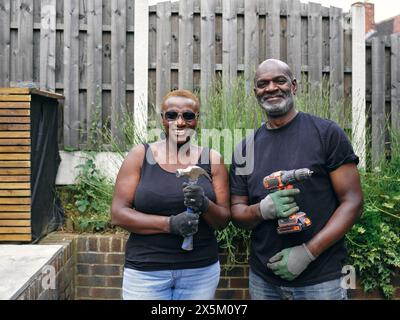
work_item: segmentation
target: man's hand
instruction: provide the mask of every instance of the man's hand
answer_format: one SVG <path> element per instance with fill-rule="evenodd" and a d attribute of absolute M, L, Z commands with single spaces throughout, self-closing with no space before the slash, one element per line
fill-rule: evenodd
<path fill-rule="evenodd" d="M 196 212 L 203 213 L 207 211 L 209 206 L 209 201 L 207 197 L 205 195 L 204 191 L 202 187 L 198 185 L 191 185 L 185 182 L 181 185 L 183 186 L 184 199 L 184 203 L 186 207 L 190 207 L 191 208 Z"/>
<path fill-rule="evenodd" d="M 269 259 L 269 263 L 267 263 L 267 267 L 273 271 L 277 275 L 286 280 L 290 281 L 294 279 L 302 273 L 315 258 L 311 253 L 307 247 L 305 243 L 301 245 L 284 249 Z"/>
<path fill-rule="evenodd" d="M 286 218 L 295 213 L 299 211 L 297 204 L 294 199 L 294 196 L 300 193 L 300 189 L 290 189 L 286 190 L 280 190 L 273 193 L 268 194 L 260 203 L 260 212 L 263 219 L 273 219 Z"/>
<path fill-rule="evenodd" d="M 185 237 L 195 234 L 198 230 L 199 216 L 197 213 L 187 213 L 186 211 L 177 215 L 171 216 L 170 215 L 169 221 L 170 233 L 178 235 L 182 235 L 180 236 Z"/>

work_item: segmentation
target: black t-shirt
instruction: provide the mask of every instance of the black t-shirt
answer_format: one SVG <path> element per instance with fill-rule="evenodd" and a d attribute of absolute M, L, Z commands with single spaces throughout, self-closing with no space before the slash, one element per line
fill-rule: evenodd
<path fill-rule="evenodd" d="M 198 268 L 210 265 L 218 261 L 218 247 L 214 231 L 200 215 L 198 231 L 193 237 L 193 250 L 187 252 L 181 248 L 184 237 L 172 234 L 158 234 L 144 235 L 131 233 L 126 245 L 125 267 L 145 271 L 152 271 L 174 269 Z M 154 160 L 148 144 L 144 144 L 148 158 L 145 157 L 142 165 L 140 181 L 137 187 L 133 204 L 136 210 L 145 213 L 165 216 L 176 215 L 186 210 L 181 183 L 189 181 L 187 177 L 177 178 L 175 174 L 164 170 Z M 197 184 L 203 187 L 206 196 L 215 203 L 216 196 L 211 183 L 206 177 L 200 175 Z M 197 165 L 204 168 L 211 177 L 211 167 L 209 161 L 209 148 L 204 148 Z"/>
<path fill-rule="evenodd" d="M 322 119 L 305 113 L 299 112 L 291 122 L 278 129 L 268 129 L 264 123 L 253 135 L 242 141 L 235 150 L 230 171 L 230 186 L 232 195 L 248 196 L 249 205 L 258 203 L 269 193 L 263 186 L 263 178 L 275 171 L 308 168 L 314 172 L 311 178 L 295 185 L 302 192 L 294 198 L 301 210 L 310 217 L 312 224 L 310 228 L 299 233 L 280 235 L 276 234 L 277 220 L 269 220 L 263 221 L 252 230 L 250 264 L 252 270 L 266 281 L 276 285 L 285 286 L 307 286 L 335 279 L 340 277 L 343 260 L 346 256 L 346 252 L 343 239 L 334 244 L 309 265 L 305 271 L 292 281 L 287 281 L 275 275 L 266 266 L 269 259 L 278 252 L 285 248 L 296 246 L 308 241 L 325 226 L 339 204 L 331 183 L 329 173 L 344 164 L 352 162 L 358 164 L 358 158 L 354 153 L 351 145 L 343 130 L 333 121 Z M 245 158 L 236 155 L 245 155 Z"/>

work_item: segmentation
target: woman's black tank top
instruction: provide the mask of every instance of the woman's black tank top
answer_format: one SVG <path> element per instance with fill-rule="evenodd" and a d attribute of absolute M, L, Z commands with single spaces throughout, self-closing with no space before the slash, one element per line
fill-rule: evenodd
<path fill-rule="evenodd" d="M 153 271 L 171 269 L 200 268 L 210 265 L 218 261 L 218 246 L 213 228 L 200 216 L 198 232 L 193 237 L 194 250 L 186 251 L 181 248 L 183 237 L 171 234 L 161 234 L 143 235 L 131 233 L 126 245 L 125 267 L 145 271 Z M 142 166 L 140 181 L 136 190 L 133 207 L 140 212 L 165 216 L 176 215 L 186 210 L 183 201 L 182 183 L 188 181 L 187 177 L 177 178 L 175 174 L 162 169 L 159 164 L 155 162 L 148 144 L 145 144 L 145 155 Z M 211 201 L 216 202 L 216 197 L 211 183 L 206 177 L 201 176 L 197 183 L 203 187 L 206 195 Z M 204 148 L 197 164 L 204 169 L 211 175 L 211 168 L 209 158 L 209 148 Z"/>

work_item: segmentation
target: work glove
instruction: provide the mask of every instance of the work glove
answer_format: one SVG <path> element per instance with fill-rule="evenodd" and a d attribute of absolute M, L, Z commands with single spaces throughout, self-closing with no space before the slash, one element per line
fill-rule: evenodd
<path fill-rule="evenodd" d="M 307 267 L 315 258 L 311 253 L 307 247 L 305 243 L 301 245 L 284 249 L 269 259 L 267 266 L 275 274 L 286 280 L 290 281 L 294 279 L 302 273 Z"/>
<path fill-rule="evenodd" d="M 170 216 L 169 221 L 170 233 L 182 236 L 182 237 L 186 237 L 194 234 L 198 231 L 199 215 L 196 213 L 188 213 L 186 211 L 176 215 Z"/>
<path fill-rule="evenodd" d="M 189 184 L 185 182 L 181 185 L 183 186 L 184 199 L 184 203 L 186 207 L 188 207 L 192 208 L 194 212 L 201 213 L 203 213 L 207 211 L 209 206 L 209 200 L 205 195 L 204 190 L 201 186 L 192 184 Z"/>
<path fill-rule="evenodd" d="M 263 219 L 269 220 L 274 219 L 286 218 L 295 213 L 299 211 L 297 204 L 294 199 L 294 196 L 300 193 L 300 189 L 288 189 L 286 190 L 280 190 L 273 193 L 268 194 L 260 203 L 260 211 Z"/>

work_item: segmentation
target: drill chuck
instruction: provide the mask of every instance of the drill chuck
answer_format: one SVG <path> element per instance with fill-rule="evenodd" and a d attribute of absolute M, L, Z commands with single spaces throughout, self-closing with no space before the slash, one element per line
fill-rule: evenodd
<path fill-rule="evenodd" d="M 281 180 L 284 185 L 292 184 L 293 183 L 302 181 L 308 179 L 312 174 L 314 172 L 306 168 L 301 168 L 303 169 L 298 169 L 287 171 L 283 171 L 282 173 Z"/>

